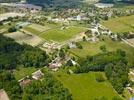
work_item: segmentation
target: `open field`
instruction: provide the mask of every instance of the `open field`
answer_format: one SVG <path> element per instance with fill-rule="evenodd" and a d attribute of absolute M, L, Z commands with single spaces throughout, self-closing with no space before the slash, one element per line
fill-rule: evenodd
<path fill-rule="evenodd" d="M 18 16 L 22 17 L 25 16 L 25 13 L 3 13 L 5 14 L 0 14 L 0 21 L 8 19 L 10 17 L 14 17 Z"/>
<path fill-rule="evenodd" d="M 107 21 L 103 21 L 102 24 L 109 29 L 114 32 L 118 33 L 125 32 L 134 31 L 134 15 L 130 16 L 128 16 L 117 18 L 110 19 Z"/>
<path fill-rule="evenodd" d="M 111 85 L 108 81 L 101 82 L 97 82 L 95 78 L 95 74 L 100 72 L 92 72 L 80 74 L 72 74 L 70 75 L 65 73 L 67 72 L 60 71 L 55 73 L 54 74 L 58 80 L 60 80 L 66 88 L 68 88 L 71 93 L 72 93 L 72 96 L 74 100 L 95 100 L 95 98 L 100 98 L 104 96 L 107 98 L 109 99 L 107 100 L 112 100 L 112 97 L 117 96 L 119 95 L 114 91 L 114 90 Z M 103 74 L 104 76 L 104 73 L 100 73 Z"/>
<path fill-rule="evenodd" d="M 42 32 L 47 30 L 51 28 L 47 26 L 43 26 L 36 24 L 32 24 L 24 28 L 24 30 L 28 31 L 34 34 L 38 35 Z"/>
<path fill-rule="evenodd" d="M 64 29 L 58 28 L 47 31 L 41 34 L 40 36 L 45 39 L 51 41 L 51 40 L 54 41 L 59 42 L 63 42 L 68 40 L 72 38 L 78 34 L 86 30 L 86 29 L 81 27 L 77 27 L 71 26 L 73 27 L 67 27 Z"/>
<path fill-rule="evenodd" d="M 24 68 L 22 67 L 20 68 L 16 70 L 15 70 L 14 74 L 16 79 L 18 80 L 29 75 L 30 75 L 37 70 L 36 68 L 32 67 Z"/>
<path fill-rule="evenodd" d="M 100 46 L 105 45 L 108 51 L 115 51 L 117 49 L 121 49 L 125 51 L 126 51 L 127 57 L 130 62 L 134 64 L 134 59 L 133 61 L 134 57 L 134 48 L 130 47 L 130 46 L 123 42 L 116 41 L 112 41 L 111 39 L 105 37 L 105 41 L 100 41 L 95 43 L 87 42 L 80 42 L 83 47 L 83 49 L 71 49 L 69 50 L 70 54 L 77 55 L 79 57 L 84 58 L 88 56 L 97 54 L 97 53 L 101 52 L 100 50 Z"/>
<path fill-rule="evenodd" d="M 42 41 L 39 37 L 34 35 L 28 34 L 18 31 L 17 32 L 5 34 L 4 35 L 13 39 L 17 42 L 21 44 L 25 43 L 33 46 L 36 46 L 42 42 Z"/>

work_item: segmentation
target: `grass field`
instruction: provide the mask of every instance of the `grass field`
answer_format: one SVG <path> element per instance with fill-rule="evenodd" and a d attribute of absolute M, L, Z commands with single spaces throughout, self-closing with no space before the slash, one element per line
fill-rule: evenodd
<path fill-rule="evenodd" d="M 117 18 L 110 19 L 107 21 L 103 21 L 102 24 L 103 25 L 108 28 L 112 31 L 118 33 L 125 32 L 134 31 L 134 15 L 130 16 L 128 16 Z"/>
<path fill-rule="evenodd" d="M 73 37 L 82 32 L 86 30 L 85 28 L 80 27 L 76 27 L 72 26 L 74 27 L 69 27 L 62 30 L 61 28 L 58 28 L 47 31 L 40 35 L 41 37 L 45 39 L 50 41 L 51 40 L 58 42 L 63 42 Z"/>
<path fill-rule="evenodd" d="M 73 99 L 76 100 L 95 100 L 95 98 L 100 98 L 104 96 L 107 98 L 109 99 L 107 100 L 112 100 L 112 97 L 117 96 L 119 95 L 114 91 L 114 90 L 111 85 L 108 81 L 101 82 L 97 82 L 95 78 L 95 74 L 100 72 L 92 72 L 81 74 L 71 74 L 71 75 L 64 73 L 66 72 L 61 71 L 54 73 L 54 74 L 58 80 L 60 80 L 66 88 L 70 89 L 69 90 L 72 94 Z M 103 74 L 104 76 L 104 73 L 100 73 Z"/>
<path fill-rule="evenodd" d="M 18 80 L 28 75 L 31 75 L 34 71 L 38 70 L 37 69 L 33 67 L 23 68 L 24 67 L 20 68 L 16 70 L 15 69 L 14 75 L 17 80 Z"/>
<path fill-rule="evenodd" d="M 113 41 L 109 38 L 105 37 L 105 41 L 100 41 L 95 43 L 87 42 L 80 42 L 83 47 L 83 49 L 70 49 L 69 52 L 74 55 L 77 55 L 78 57 L 85 58 L 85 57 L 90 55 L 94 55 L 102 51 L 100 51 L 100 46 L 105 45 L 108 51 L 115 51 L 117 49 L 121 49 L 125 51 L 126 51 L 127 57 L 128 58 L 130 62 L 134 64 L 134 59 L 133 61 L 134 57 L 134 48 L 133 48 L 126 44 L 122 42 L 117 41 Z"/>

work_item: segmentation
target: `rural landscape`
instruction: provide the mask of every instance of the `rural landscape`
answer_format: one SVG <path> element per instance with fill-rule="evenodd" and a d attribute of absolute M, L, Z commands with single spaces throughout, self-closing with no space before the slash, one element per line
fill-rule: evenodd
<path fill-rule="evenodd" d="M 134 0 L 0 0 L 0 100 L 134 100 Z"/>

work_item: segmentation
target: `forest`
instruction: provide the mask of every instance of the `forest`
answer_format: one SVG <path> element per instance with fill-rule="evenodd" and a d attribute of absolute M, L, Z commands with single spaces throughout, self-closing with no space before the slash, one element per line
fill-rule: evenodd
<path fill-rule="evenodd" d="M 22 65 L 25 67 L 42 67 L 46 66 L 50 62 L 50 58 L 49 57 L 46 53 L 47 52 L 40 50 L 42 49 L 31 47 L 33 46 L 25 45 L 27 44 L 21 45 L 17 43 L 12 39 L 5 37 L 1 35 L 0 36 L 0 59 L 1 57 L 0 62 L 0 69 L 5 70 L 9 70 L 16 69 L 17 66 Z"/>

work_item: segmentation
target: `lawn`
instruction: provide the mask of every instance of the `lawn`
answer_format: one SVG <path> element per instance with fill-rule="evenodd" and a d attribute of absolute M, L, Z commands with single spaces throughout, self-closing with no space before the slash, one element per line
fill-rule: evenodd
<path fill-rule="evenodd" d="M 73 27 L 66 27 L 65 29 L 61 29 L 62 27 L 50 30 L 45 32 L 40 35 L 41 37 L 47 40 L 52 41 L 50 40 L 58 42 L 62 42 L 66 41 L 80 33 L 86 30 L 85 28 L 81 27 L 77 27 L 71 26 Z"/>
<path fill-rule="evenodd" d="M 92 72 L 80 74 L 69 74 L 71 75 L 64 73 L 66 72 L 60 71 L 55 73 L 54 74 L 58 80 L 60 80 L 66 88 L 70 89 L 69 90 L 72 94 L 73 99 L 76 100 L 94 100 L 96 98 L 100 98 L 104 96 L 107 98 L 109 99 L 107 100 L 112 100 L 112 97 L 117 96 L 119 96 L 114 90 L 111 85 L 107 80 L 103 82 L 97 82 L 95 78 L 95 74 L 100 72 Z M 103 74 L 104 76 L 104 73 L 100 73 Z"/>
<path fill-rule="evenodd" d="M 30 75 L 37 70 L 37 69 L 33 67 L 29 67 L 25 68 L 21 67 L 19 69 L 15 70 L 14 75 L 17 80 L 18 80 L 26 76 Z"/>
<path fill-rule="evenodd" d="M 134 64 L 134 59 L 133 61 L 134 57 L 134 48 L 133 48 L 126 44 L 122 42 L 118 41 L 112 41 L 110 38 L 104 37 L 105 39 L 105 41 L 100 41 L 95 43 L 87 42 L 80 42 L 83 48 L 84 49 L 70 49 L 69 51 L 71 55 L 75 55 L 79 57 L 84 58 L 88 56 L 94 55 L 102 51 L 100 51 L 100 46 L 105 45 L 108 51 L 115 51 L 117 49 L 121 49 L 125 51 L 126 51 L 127 57 L 130 62 Z"/>
<path fill-rule="evenodd" d="M 134 15 L 130 16 L 127 16 L 118 18 L 114 18 L 110 19 L 107 21 L 103 21 L 102 24 L 103 25 L 108 28 L 112 31 L 118 33 L 125 32 L 134 31 Z"/>

